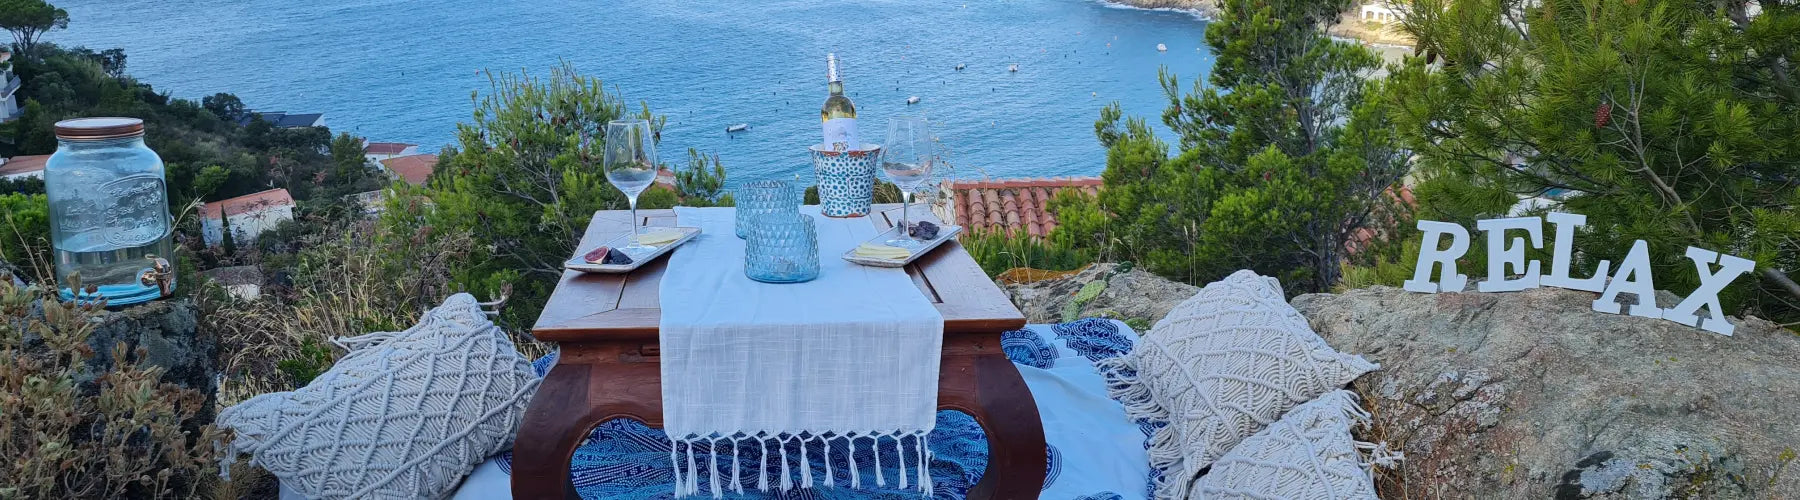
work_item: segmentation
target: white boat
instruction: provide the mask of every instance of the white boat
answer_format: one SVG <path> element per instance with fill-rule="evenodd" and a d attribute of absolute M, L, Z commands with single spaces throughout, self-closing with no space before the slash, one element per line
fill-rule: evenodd
<path fill-rule="evenodd" d="M 1015 63 L 1010 65 L 1008 69 L 1010 73 L 1011 72 L 1017 72 L 1018 70 L 1018 64 Z"/>
<path fill-rule="evenodd" d="M 960 63 L 956 65 L 954 69 L 958 71 L 965 69 L 966 64 L 960 64 Z"/>
<path fill-rule="evenodd" d="M 1159 52 L 1165 52 L 1168 50 L 1165 44 L 1159 43 L 1156 47 Z"/>
<path fill-rule="evenodd" d="M 920 101 L 920 97 L 916 96 L 910 96 L 906 101 L 907 105 L 912 105 L 917 103 Z"/>
<path fill-rule="evenodd" d="M 727 133 L 738 132 L 743 131 L 748 129 L 748 124 L 742 123 L 739 124 L 731 125 L 726 128 Z"/>

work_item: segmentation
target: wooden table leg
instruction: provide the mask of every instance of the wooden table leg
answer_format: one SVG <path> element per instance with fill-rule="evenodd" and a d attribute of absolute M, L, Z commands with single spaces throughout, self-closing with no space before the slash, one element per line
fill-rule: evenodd
<path fill-rule="evenodd" d="M 988 442 L 989 462 L 980 482 L 972 487 L 968 494 L 970 499 L 1036 499 L 1042 490 L 1047 470 L 1046 444 L 1040 417 L 1035 402 L 1017 369 L 999 350 L 997 334 L 991 339 L 992 347 L 985 342 L 953 346 L 954 337 L 946 339 L 945 354 L 940 374 L 940 408 L 959 410 L 972 415 L 984 430 Z"/>
<path fill-rule="evenodd" d="M 582 440 L 599 421 L 590 419 L 590 412 L 582 409 L 592 408 L 587 398 L 591 367 L 583 364 L 558 363 L 542 381 L 523 418 L 513 453 L 512 493 L 515 499 L 579 499 L 569 473 L 572 456 Z"/>
<path fill-rule="evenodd" d="M 512 491 L 515 499 L 579 499 L 571 481 L 570 467 L 573 454 L 594 427 L 607 420 L 618 418 L 632 418 L 653 427 L 662 427 L 660 369 L 653 357 L 644 357 L 638 344 L 578 344 L 564 343 L 558 362 L 544 379 L 526 411 L 514 449 Z"/>

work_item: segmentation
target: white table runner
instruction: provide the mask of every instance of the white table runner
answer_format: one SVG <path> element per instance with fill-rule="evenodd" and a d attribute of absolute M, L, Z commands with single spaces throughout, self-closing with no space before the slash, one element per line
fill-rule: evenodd
<path fill-rule="evenodd" d="M 840 255 L 878 234 L 868 218 L 836 219 L 820 216 L 818 206 L 805 206 L 801 212 L 816 219 L 821 267 L 819 279 L 801 284 L 769 284 L 752 281 L 744 275 L 744 240 L 735 237 L 733 208 L 676 208 L 677 225 L 703 228 L 701 236 L 674 251 L 660 282 L 661 376 L 665 430 L 672 440 L 678 495 L 698 494 L 700 469 L 705 467 L 715 498 L 725 490 L 741 492 L 740 473 L 760 475 L 754 482 L 759 489 L 809 487 L 816 483 L 807 464 L 807 443 L 823 443 L 825 451 L 850 455 L 851 487 L 860 487 L 860 469 L 849 452 L 856 448 L 891 445 L 903 459 L 896 486 L 930 492 L 926 439 L 935 422 L 943 319 L 903 270 L 860 266 L 842 260 Z M 749 440 L 760 441 L 768 456 L 780 456 L 779 471 L 765 461 L 740 468 L 734 452 L 726 477 L 718 463 L 694 464 L 693 445 L 704 442 L 718 448 Z M 879 464 L 862 464 L 874 468 L 878 485 L 886 486 Z M 831 472 L 818 481 L 834 487 Z"/>

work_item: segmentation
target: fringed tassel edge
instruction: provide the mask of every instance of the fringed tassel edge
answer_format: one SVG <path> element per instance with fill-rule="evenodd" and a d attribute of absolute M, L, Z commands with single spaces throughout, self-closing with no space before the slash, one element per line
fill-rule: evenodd
<path fill-rule="evenodd" d="M 1149 387 L 1138 378 L 1134 353 L 1101 360 L 1095 364 L 1106 384 L 1109 397 L 1119 402 L 1124 408 L 1129 419 L 1149 421 L 1166 422 L 1170 421 L 1170 412 L 1156 402 Z M 1181 443 L 1173 426 L 1165 426 L 1154 431 L 1148 443 L 1147 451 L 1152 469 L 1164 471 L 1157 479 L 1155 487 L 1158 498 L 1179 498 L 1187 493 L 1181 490 L 1192 471 L 1186 471 Z"/>
<path fill-rule="evenodd" d="M 825 487 L 836 487 L 835 472 L 830 459 L 834 441 L 841 439 L 846 442 L 845 456 L 847 460 L 851 488 L 861 488 L 861 471 L 854 454 L 861 438 L 873 439 L 871 447 L 876 453 L 874 466 L 876 486 L 887 486 L 886 474 L 882 467 L 882 438 L 891 439 L 899 470 L 898 485 L 902 488 L 915 488 L 924 496 L 930 497 L 935 491 L 929 472 L 930 462 L 933 456 L 928 444 L 929 431 L 861 434 L 778 434 L 690 436 L 670 441 L 670 462 L 674 479 L 674 493 L 677 498 L 701 495 L 700 475 L 707 474 L 708 492 L 715 498 L 720 498 L 728 491 L 741 494 L 744 490 L 741 478 L 742 463 L 738 448 L 742 440 L 756 440 L 759 444 L 757 490 L 763 492 L 813 488 L 817 483 Z M 824 446 L 826 469 L 822 484 L 815 482 L 808 445 L 815 440 Z M 732 449 L 728 484 L 718 466 L 721 443 L 729 443 Z M 790 440 L 802 447 L 798 456 L 799 484 L 795 484 L 787 448 Z M 778 457 L 780 478 L 771 485 L 769 459 Z M 700 442 L 706 442 L 711 455 L 701 460 L 695 456 Z M 908 452 L 905 442 L 909 437 L 914 443 L 911 472 L 907 468 Z M 777 445 L 777 450 L 769 450 L 769 444 Z"/>

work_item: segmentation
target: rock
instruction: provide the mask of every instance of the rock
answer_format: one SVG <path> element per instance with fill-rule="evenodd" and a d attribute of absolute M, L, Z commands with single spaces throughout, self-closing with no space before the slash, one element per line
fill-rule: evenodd
<path fill-rule="evenodd" d="M 1550 288 L 1511 293 L 1414 294 L 1386 286 L 1335 294 L 1311 294 L 1292 301 L 1331 346 L 1381 363 L 1382 367 L 1352 384 L 1375 414 L 1371 439 L 1385 440 L 1407 458 L 1384 482 L 1384 490 L 1429 498 L 1800 498 L 1800 410 L 1800 336 L 1757 318 L 1737 319 L 1735 336 L 1728 337 L 1662 320 L 1598 313 L 1589 307 L 1598 294 Z M 1673 302 L 1674 295 L 1659 294 L 1659 302 Z"/>
<path fill-rule="evenodd" d="M 207 397 L 205 408 L 195 419 L 194 425 L 212 423 L 218 371 L 218 347 L 215 337 L 197 335 L 197 307 L 185 300 L 161 300 L 131 306 L 108 312 L 96 320 L 98 324 L 87 341 L 95 354 L 88 362 L 88 369 L 77 376 L 78 381 L 85 384 L 92 381 L 99 374 L 110 370 L 114 364 L 112 348 L 116 343 L 124 343 L 130 353 L 141 347 L 146 351 L 139 363 L 161 367 L 164 371 L 162 381 L 198 391 Z"/>
<path fill-rule="evenodd" d="M 1024 283 L 998 283 L 1030 323 L 1056 323 L 1084 317 L 1110 317 L 1124 320 L 1143 329 L 1161 319 L 1176 305 L 1195 294 L 1200 288 L 1183 283 L 1168 280 L 1140 269 L 1118 272 L 1119 264 L 1100 263 L 1067 277 Z M 1086 296 L 1081 293 L 1085 287 L 1089 291 Z"/>
<path fill-rule="evenodd" d="M 1110 3 L 1132 7 L 1148 9 L 1173 9 L 1193 11 L 1209 18 L 1216 16 L 1219 11 L 1218 0 L 1106 0 Z"/>

